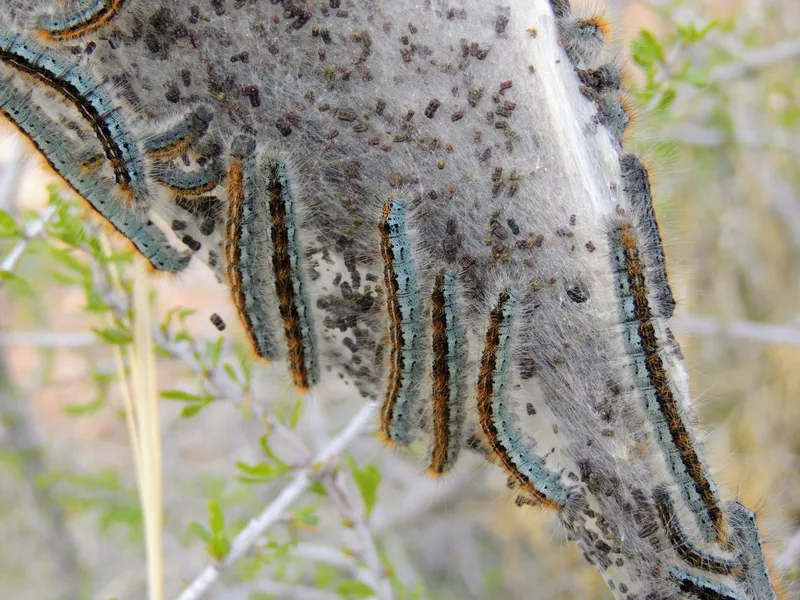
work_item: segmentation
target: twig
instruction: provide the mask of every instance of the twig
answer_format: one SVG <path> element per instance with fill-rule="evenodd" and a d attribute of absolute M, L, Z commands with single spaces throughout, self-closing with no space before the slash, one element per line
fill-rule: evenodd
<path fill-rule="evenodd" d="M 220 367 L 211 368 L 204 364 L 201 358 L 202 353 L 197 343 L 185 341 L 175 342 L 168 339 L 160 329 L 156 328 L 154 332 L 154 338 L 158 345 L 171 356 L 185 363 L 197 375 L 206 383 L 206 389 L 218 398 L 225 398 L 240 406 L 244 400 L 245 392 L 229 378 L 228 374 Z M 306 464 L 311 458 L 311 454 L 303 442 L 293 431 L 286 427 L 273 415 L 267 411 L 258 403 L 253 403 L 259 417 L 289 442 L 297 456 L 297 465 Z"/>
<path fill-rule="evenodd" d="M 341 514 L 351 525 L 362 548 L 354 550 L 355 555 L 366 565 L 372 580 L 370 584 L 379 600 L 391 600 L 393 596 L 390 583 L 386 577 L 386 570 L 377 552 L 372 534 L 365 521 L 357 514 L 350 495 L 345 485 L 342 472 L 338 471 L 327 474 L 324 480 L 329 494 L 337 506 Z"/>
<path fill-rule="evenodd" d="M 309 561 L 324 563 L 328 565 L 349 571 L 357 580 L 366 585 L 372 587 L 374 578 L 368 570 L 360 566 L 354 558 L 338 549 L 323 545 L 298 542 L 290 551 L 294 556 Z"/>
<path fill-rule="evenodd" d="M 674 330 L 693 335 L 711 336 L 716 335 L 725 335 L 736 338 L 757 341 L 774 344 L 785 344 L 800 347 L 800 329 L 787 325 L 773 325 L 747 321 L 722 321 L 709 317 L 687 315 L 674 320 Z"/>
<path fill-rule="evenodd" d="M 369 423 L 378 407 L 378 402 L 369 402 L 363 405 L 344 430 L 331 441 L 315 458 L 313 462 L 298 472 L 293 480 L 283 490 L 275 500 L 257 517 L 250 521 L 232 542 L 230 551 L 225 560 L 218 564 L 208 566 L 186 589 L 177 600 L 195 600 L 202 597 L 217 580 L 223 572 L 245 555 L 254 543 L 311 484 L 318 469 L 332 461 L 356 438 Z"/>
<path fill-rule="evenodd" d="M 782 41 L 768 48 L 761 48 L 741 53 L 737 61 L 721 65 L 712 70 L 709 77 L 710 82 L 722 81 L 727 82 L 733 79 L 742 77 L 751 72 L 767 68 L 800 56 L 800 38 Z"/>
<path fill-rule="evenodd" d="M 18 241 L 0 265 L 0 271 L 12 271 L 23 254 L 30 241 L 41 233 L 45 225 L 57 212 L 57 207 L 53 205 L 49 205 L 41 213 L 39 219 L 27 223 L 24 228 L 25 238 Z"/>
<path fill-rule="evenodd" d="M 36 332 L 2 332 L 0 335 L 0 346 L 33 346 L 43 348 L 80 348 L 92 346 L 98 344 L 98 338 L 96 334 L 88 332 L 68 333 Z"/>

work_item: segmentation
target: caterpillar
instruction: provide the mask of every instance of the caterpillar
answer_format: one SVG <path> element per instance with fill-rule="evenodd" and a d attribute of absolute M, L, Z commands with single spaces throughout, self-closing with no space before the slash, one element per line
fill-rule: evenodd
<path fill-rule="evenodd" d="M 102 83 L 96 82 L 89 72 L 33 41 L 0 26 L 0 62 L 10 67 L 35 78 L 55 90 L 73 105 L 92 128 L 100 142 L 112 166 L 116 180 L 126 201 L 133 206 L 146 206 L 150 194 L 147 179 L 147 170 L 136 141 L 129 131 L 120 107 L 114 104 Z"/>
<path fill-rule="evenodd" d="M 70 150 L 75 144 L 63 136 L 56 124 L 44 112 L 30 94 L 23 94 L 13 85 L 13 76 L 0 82 L 0 110 L 30 141 L 46 160 L 51 168 L 80 196 L 84 198 L 96 211 L 113 225 L 117 231 L 130 240 L 134 246 L 150 263 L 155 269 L 176 273 L 187 267 L 191 256 L 178 252 L 171 246 L 161 230 L 148 219 L 139 217 L 133 212 L 124 210 L 119 202 L 115 201 L 113 192 L 98 174 L 81 169 L 79 158 Z"/>

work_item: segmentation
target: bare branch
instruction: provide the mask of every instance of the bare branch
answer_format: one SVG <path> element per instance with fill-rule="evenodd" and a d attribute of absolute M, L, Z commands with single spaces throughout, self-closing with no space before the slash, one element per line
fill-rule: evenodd
<path fill-rule="evenodd" d="M 324 479 L 327 490 L 342 515 L 352 526 L 360 547 L 353 550 L 356 556 L 363 561 L 372 576 L 372 580 L 369 585 L 374 589 L 377 598 L 390 600 L 393 596 L 390 582 L 386 577 L 386 569 L 378 555 L 370 529 L 355 509 L 350 495 L 345 485 L 341 471 L 329 473 Z"/>
<path fill-rule="evenodd" d="M 39 235 L 43 231 L 45 224 L 57 213 L 57 207 L 53 205 L 48 205 L 42 212 L 39 219 L 27 223 L 25 227 L 25 238 L 17 242 L 0 265 L 0 271 L 13 271 L 14 268 L 32 239 Z"/>
<path fill-rule="evenodd" d="M 305 491 L 313 481 L 318 470 L 334 461 L 339 455 L 370 423 L 379 404 L 373 401 L 363 405 L 344 430 L 338 435 L 314 458 L 313 462 L 298 472 L 293 480 L 283 490 L 275 500 L 258 516 L 249 522 L 233 541 L 228 556 L 221 563 L 208 566 L 184 591 L 177 600 L 195 600 L 202 597 L 219 578 L 222 573 L 246 554 L 254 543 Z"/>
<path fill-rule="evenodd" d="M 774 344 L 785 344 L 800 347 L 800 330 L 789 325 L 774 325 L 745 321 L 723 321 L 709 317 L 688 315 L 674 320 L 674 330 L 692 335 L 711 336 L 728 336 L 739 339 L 744 339 Z"/>

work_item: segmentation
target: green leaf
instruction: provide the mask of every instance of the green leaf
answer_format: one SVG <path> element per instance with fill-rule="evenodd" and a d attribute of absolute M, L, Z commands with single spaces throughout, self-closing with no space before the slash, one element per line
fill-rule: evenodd
<path fill-rule="evenodd" d="M 246 475 L 242 476 L 237 476 L 238 480 L 245 483 L 265 483 L 277 479 L 289 471 L 289 467 L 282 463 L 262 463 L 255 465 L 249 465 L 238 460 L 236 465 Z"/>
<path fill-rule="evenodd" d="M 86 263 L 76 258 L 71 249 L 64 250 L 50 247 L 50 254 L 55 260 L 69 270 L 81 275 L 83 279 L 87 279 L 91 277 L 91 267 Z"/>
<path fill-rule="evenodd" d="M 95 289 L 91 286 L 87 285 L 85 288 L 86 291 L 87 301 L 85 308 L 86 312 L 97 313 L 103 313 L 107 311 L 109 307 L 104 297 Z"/>
<path fill-rule="evenodd" d="M 705 87 L 708 79 L 708 71 L 704 69 L 687 68 L 681 75 L 681 79 L 698 87 Z"/>
<path fill-rule="evenodd" d="M 209 516 L 209 523 L 211 531 L 216 537 L 224 532 L 224 518 L 219 504 L 214 500 L 209 500 L 208 506 Z"/>
<path fill-rule="evenodd" d="M 229 363 L 224 363 L 223 368 L 230 379 L 234 381 L 239 385 L 243 385 L 238 376 L 233 366 Z"/>
<path fill-rule="evenodd" d="M 178 314 L 180 320 L 183 321 L 190 316 L 191 316 L 197 313 L 197 309 L 193 309 L 181 308 L 183 309 L 179 309 Z"/>
<path fill-rule="evenodd" d="M 319 480 L 314 480 L 309 487 L 309 491 L 315 494 L 322 496 L 327 496 L 328 493 L 323 483 Z"/>
<path fill-rule="evenodd" d="M 68 404 L 63 407 L 65 413 L 70 416 L 81 416 L 95 413 L 101 409 L 106 404 L 106 398 L 104 394 L 101 394 L 94 400 L 88 403 L 80 404 Z"/>
<path fill-rule="evenodd" d="M 676 93 L 675 89 L 671 87 L 667 87 L 663 92 L 656 106 L 655 113 L 664 112 L 672 104 L 676 97 Z"/>
<path fill-rule="evenodd" d="M 207 344 L 207 353 L 210 367 L 213 369 L 217 367 L 222 351 L 224 338 L 221 335 L 216 342 L 210 343 Z"/>
<path fill-rule="evenodd" d="M 92 328 L 92 331 L 96 333 L 103 341 L 113 345 L 124 345 L 130 343 L 133 339 L 131 333 L 122 329 L 114 328 L 106 328 L 100 329 L 96 328 Z"/>
<path fill-rule="evenodd" d="M 337 593 L 344 598 L 348 600 L 356 600 L 375 596 L 374 590 L 362 582 L 349 580 L 340 583 L 337 587 Z"/>
<path fill-rule="evenodd" d="M 295 429 L 298 423 L 303 411 L 304 404 L 301 400 L 297 400 L 294 405 L 289 417 L 288 427 L 291 429 Z"/>
<path fill-rule="evenodd" d="M 198 523 L 193 521 L 189 525 L 191 532 L 208 544 L 213 543 L 214 537 L 212 533 L 204 526 Z"/>
<path fill-rule="evenodd" d="M 206 407 L 209 403 L 193 403 L 195 404 L 190 404 L 183 407 L 180 413 L 182 418 L 189 418 L 194 416 L 199 413 L 202 409 Z"/>
<path fill-rule="evenodd" d="M 29 297 L 34 294 L 34 290 L 30 283 L 25 279 L 17 275 L 10 271 L 0 270 L 0 282 L 5 282 L 15 295 Z"/>
<path fill-rule="evenodd" d="M 211 545 L 210 550 L 213 557 L 218 560 L 223 560 L 230 550 L 230 542 L 226 537 L 222 536 L 223 537 L 215 537 Z"/>
<path fill-rule="evenodd" d="M 179 390 L 164 390 L 160 392 L 161 397 L 166 400 L 170 400 L 188 402 L 193 402 L 208 403 L 214 400 L 214 397 L 209 395 L 197 395 Z"/>
<path fill-rule="evenodd" d="M 14 218 L 9 213 L 4 210 L 0 209 L 0 237 L 14 237 L 20 234 L 19 228 Z"/>
<path fill-rule="evenodd" d="M 305 507 L 294 512 L 297 520 L 306 525 L 312 527 L 316 526 L 319 522 L 319 518 L 315 507 Z"/>
<path fill-rule="evenodd" d="M 664 53 L 663 48 L 653 34 L 646 30 L 641 30 L 638 38 L 631 42 L 632 59 L 642 67 L 647 70 L 651 69 L 657 63 L 664 62 Z"/>
<path fill-rule="evenodd" d="M 264 434 L 260 437 L 259 442 L 265 454 L 275 462 L 283 464 L 283 461 L 280 460 L 271 448 L 269 443 L 267 434 Z"/>
<path fill-rule="evenodd" d="M 381 480 L 381 475 L 379 469 L 374 465 L 367 465 L 360 469 L 351 456 L 347 456 L 347 461 L 350 467 L 352 475 L 358 487 L 365 506 L 366 516 L 369 517 L 375 505 L 377 498 L 377 490 Z"/>

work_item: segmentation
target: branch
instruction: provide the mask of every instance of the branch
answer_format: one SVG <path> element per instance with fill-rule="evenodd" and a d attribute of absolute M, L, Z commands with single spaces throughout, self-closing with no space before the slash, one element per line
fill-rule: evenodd
<path fill-rule="evenodd" d="M 245 555 L 254 543 L 305 491 L 313 481 L 320 468 L 328 465 L 366 428 L 378 407 L 378 403 L 373 401 L 363 405 L 344 430 L 338 435 L 314 458 L 313 462 L 298 472 L 293 480 L 261 514 L 249 522 L 233 541 L 228 556 L 221 563 L 208 566 L 184 591 L 177 600 L 195 600 L 202 597 L 217 580 L 223 572 Z"/>
<path fill-rule="evenodd" d="M 774 344 L 785 344 L 800 347 L 800 329 L 785 325 L 773 325 L 741 320 L 725 322 L 714 318 L 688 315 L 674 320 L 674 330 L 693 335 L 709 336 L 720 335 L 726 335 L 734 338 L 750 340 Z"/>
<path fill-rule="evenodd" d="M 57 207 L 53 205 L 49 205 L 41 213 L 39 219 L 26 223 L 24 230 L 25 238 L 18 241 L 0 265 L 0 271 L 12 271 L 23 254 L 30 241 L 41 233 L 45 225 L 57 212 Z"/>
<path fill-rule="evenodd" d="M 375 591 L 376 597 L 380 600 L 393 598 L 391 585 L 386 576 L 386 569 L 377 552 L 371 531 L 364 520 L 357 513 L 353 505 L 352 499 L 345 485 L 342 472 L 331 472 L 325 478 L 325 484 L 330 496 L 333 500 L 342 515 L 351 525 L 362 548 L 354 550 L 355 555 L 365 564 L 371 576 L 370 586 Z"/>
<path fill-rule="evenodd" d="M 800 56 L 800 38 L 782 41 L 770 47 L 741 52 L 737 61 L 722 65 L 713 69 L 710 74 L 709 82 L 715 82 L 719 81 L 728 82 L 733 79 L 742 77 L 754 71 L 765 69 Z"/>
<path fill-rule="evenodd" d="M 14 347 L 27 346 L 31 346 L 43 348 L 80 348 L 93 346 L 99 343 L 98 337 L 95 333 L 89 332 L 64 333 L 42 332 L 0 332 L 0 346 L 10 346 Z"/>
<path fill-rule="evenodd" d="M 304 560 L 323 563 L 341 569 L 349 571 L 358 581 L 368 586 L 373 587 L 373 574 L 368 571 L 359 565 L 354 557 L 338 549 L 323 545 L 299 542 L 290 550 L 293 555 Z"/>
<path fill-rule="evenodd" d="M 242 405 L 246 394 L 236 383 L 232 381 L 225 370 L 219 367 L 210 368 L 202 360 L 202 350 L 196 342 L 181 341 L 177 342 L 169 340 L 162 330 L 156 328 L 153 334 L 157 344 L 172 357 L 182 361 L 199 377 L 203 380 L 208 391 L 218 398 L 225 398 L 238 405 Z M 311 453 L 296 433 L 282 424 L 279 420 L 256 402 L 253 406 L 259 417 L 268 424 L 291 444 L 298 457 L 298 465 L 304 465 L 311 459 Z"/>

